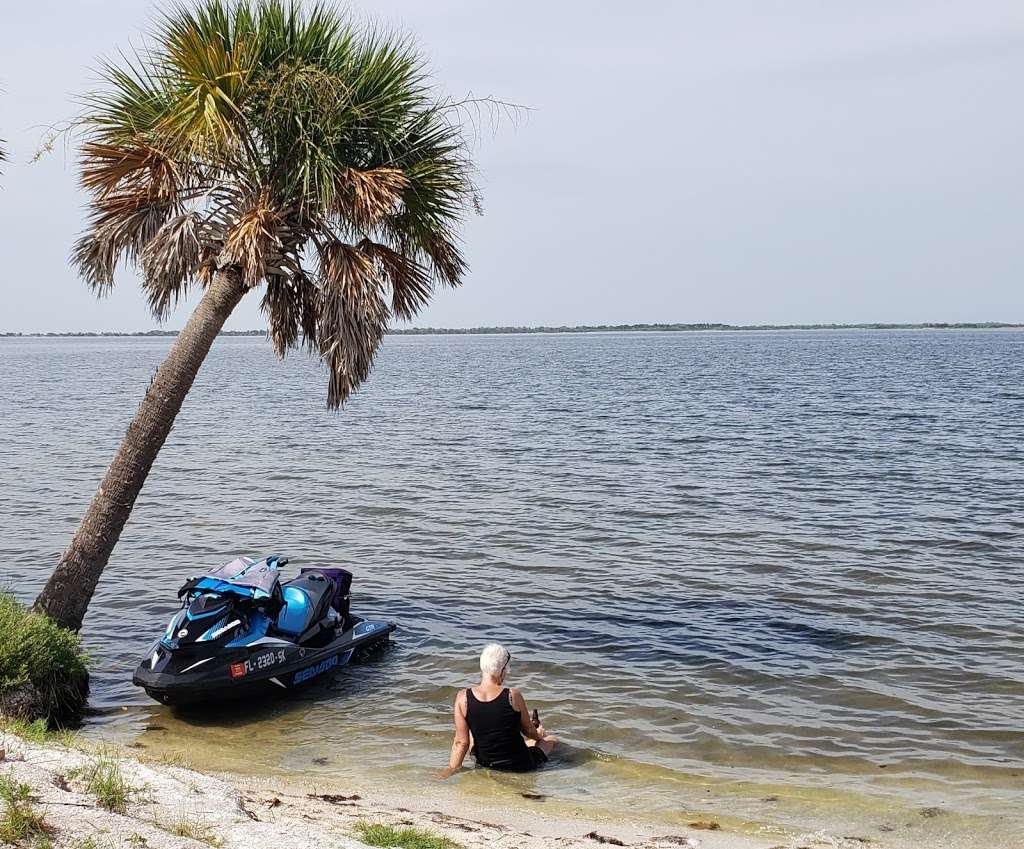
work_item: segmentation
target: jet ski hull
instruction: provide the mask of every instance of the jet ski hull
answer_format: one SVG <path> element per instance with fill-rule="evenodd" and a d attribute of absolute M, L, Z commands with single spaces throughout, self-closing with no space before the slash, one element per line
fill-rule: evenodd
<path fill-rule="evenodd" d="M 240 699 L 270 692 L 290 691 L 318 679 L 348 663 L 356 651 L 386 640 L 396 626 L 392 623 L 377 621 L 358 621 L 321 646 L 314 647 L 272 637 L 265 637 L 249 645 L 222 649 L 208 655 L 196 650 L 186 651 L 168 649 L 160 640 L 154 644 L 133 675 L 133 684 L 143 688 L 151 698 L 166 705 L 183 705 Z"/>

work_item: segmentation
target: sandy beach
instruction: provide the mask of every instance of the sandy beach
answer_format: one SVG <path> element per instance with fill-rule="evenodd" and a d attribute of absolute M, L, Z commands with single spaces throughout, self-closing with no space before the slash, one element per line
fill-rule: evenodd
<path fill-rule="evenodd" d="M 832 847 L 839 849 L 883 845 L 863 838 L 811 833 L 800 835 L 752 835 L 731 833 L 713 821 L 697 822 L 687 829 L 668 830 L 629 821 L 603 821 L 592 817 L 548 816 L 507 808 L 460 805 L 377 792 L 373 798 L 351 788 L 269 779 L 263 780 L 206 774 L 170 763 L 143 759 L 123 749 L 95 746 L 78 740 L 71 745 L 31 742 L 10 733 L 1 733 L 0 775 L 31 786 L 31 806 L 42 814 L 50 830 L 50 845 L 70 849 L 102 849 L 218 846 L 229 849 L 302 849 L 311 846 L 364 847 L 358 836 L 360 824 L 380 823 L 401 828 L 412 827 L 450 840 L 467 849 L 497 846 L 537 849 L 552 847 L 591 849 L 602 845 L 673 849 L 798 849 L 802 847 Z M 86 776 L 98 764 L 114 764 L 128 791 L 122 813 L 101 808 Z"/>

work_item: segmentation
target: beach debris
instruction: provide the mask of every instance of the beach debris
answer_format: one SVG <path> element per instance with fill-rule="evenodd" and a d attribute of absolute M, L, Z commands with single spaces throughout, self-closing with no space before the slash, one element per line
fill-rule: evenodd
<path fill-rule="evenodd" d="M 762 798 L 761 801 L 764 802 L 778 802 L 780 799 L 780 797 L 776 795 L 771 795 Z"/>
<path fill-rule="evenodd" d="M 654 838 L 653 843 L 667 843 L 685 847 L 688 849 L 698 849 L 700 842 L 698 839 L 686 836 L 669 835 Z M 783 847 L 778 847 L 774 849 L 786 849 Z"/>
<path fill-rule="evenodd" d="M 501 832 L 510 830 L 507 826 L 490 822 L 483 820 L 479 820 L 478 824 L 488 829 Z"/>
<path fill-rule="evenodd" d="M 719 823 L 715 821 L 705 820 L 698 820 L 689 823 L 689 827 L 700 830 L 719 830 L 721 827 Z"/>
<path fill-rule="evenodd" d="M 306 798 L 323 801 L 332 804 L 351 804 L 361 800 L 361 796 L 357 795 L 323 794 L 319 794 L 309 793 Z"/>
<path fill-rule="evenodd" d="M 244 805 L 240 805 L 241 812 L 245 814 L 249 819 L 256 822 L 261 822 L 257 814 L 249 809 Z"/>
<path fill-rule="evenodd" d="M 328 764 L 328 758 L 324 757 L 316 757 L 312 759 L 312 763 L 316 765 L 324 765 Z"/>
<path fill-rule="evenodd" d="M 6 751 L 4 748 L 0 747 L 0 761 L 2 761 L 6 759 Z"/>
<path fill-rule="evenodd" d="M 440 811 L 431 811 L 430 814 L 434 821 L 459 829 L 466 832 L 479 832 L 481 829 L 469 825 L 463 820 Z"/>
<path fill-rule="evenodd" d="M 72 788 L 68 784 L 65 774 L 58 773 L 53 776 L 52 781 L 53 786 L 65 792 L 71 792 Z"/>
<path fill-rule="evenodd" d="M 519 795 L 524 799 L 540 801 L 547 799 L 546 795 L 542 794 L 527 792 L 523 792 Z"/>
<path fill-rule="evenodd" d="M 282 805 L 282 800 L 276 796 L 272 798 L 265 801 L 266 806 L 271 809 L 275 808 Z"/>
<path fill-rule="evenodd" d="M 146 724 L 143 730 L 147 732 L 154 731 L 165 731 L 167 730 L 166 726 L 161 725 L 157 724 Z"/>
<path fill-rule="evenodd" d="M 892 832 L 896 830 L 896 826 L 890 823 L 881 823 L 878 827 L 881 832 L 885 833 Z"/>
<path fill-rule="evenodd" d="M 584 839 L 589 839 L 602 844 L 607 844 L 617 846 L 625 846 L 624 842 L 616 838 L 601 835 L 595 831 L 592 831 L 584 835 Z"/>
<path fill-rule="evenodd" d="M 944 815 L 948 812 L 943 809 L 935 806 L 925 808 L 920 811 L 921 816 L 929 819 Z"/>

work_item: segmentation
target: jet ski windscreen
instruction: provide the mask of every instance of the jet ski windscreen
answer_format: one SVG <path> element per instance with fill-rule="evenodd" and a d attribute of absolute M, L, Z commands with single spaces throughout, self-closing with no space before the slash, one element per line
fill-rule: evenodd
<path fill-rule="evenodd" d="M 220 581 L 233 586 L 250 589 L 255 597 L 262 596 L 271 597 L 279 580 L 278 563 L 279 558 L 273 556 L 254 562 L 250 558 L 240 557 L 226 564 L 210 570 L 202 576 L 202 580 L 197 586 L 201 589 L 216 589 L 214 582 Z"/>

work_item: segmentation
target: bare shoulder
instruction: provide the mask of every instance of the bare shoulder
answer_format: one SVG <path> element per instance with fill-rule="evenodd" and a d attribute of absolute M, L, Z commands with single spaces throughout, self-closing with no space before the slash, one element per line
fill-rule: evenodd
<path fill-rule="evenodd" d="M 518 688 L 509 688 L 510 697 L 513 704 L 517 708 L 524 704 L 525 700 L 521 692 Z"/>
<path fill-rule="evenodd" d="M 464 688 L 457 691 L 454 700 L 454 706 L 464 708 L 467 701 L 466 691 Z"/>

